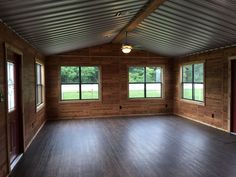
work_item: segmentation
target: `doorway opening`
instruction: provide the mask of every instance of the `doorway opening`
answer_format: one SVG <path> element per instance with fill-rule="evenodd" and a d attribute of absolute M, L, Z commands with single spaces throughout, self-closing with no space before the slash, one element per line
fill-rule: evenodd
<path fill-rule="evenodd" d="M 229 124 L 230 131 L 232 134 L 236 134 L 236 57 L 232 57 L 229 62 L 230 68 L 230 83 L 229 87 L 230 91 L 230 106 L 229 104 L 230 110 L 230 126 Z"/>
<path fill-rule="evenodd" d="M 6 58 L 5 62 L 6 80 L 6 87 L 7 99 L 6 103 L 7 121 L 8 149 L 8 151 L 9 171 L 13 169 L 13 168 L 19 160 L 21 156 L 24 151 L 24 136 L 23 120 L 22 91 L 22 57 L 22 53 L 10 46 L 6 45 L 5 48 L 5 54 Z"/>

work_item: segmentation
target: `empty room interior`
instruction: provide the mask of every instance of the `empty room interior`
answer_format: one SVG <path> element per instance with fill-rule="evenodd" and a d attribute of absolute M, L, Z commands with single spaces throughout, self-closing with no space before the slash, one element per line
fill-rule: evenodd
<path fill-rule="evenodd" d="M 10 0 L 12 1 L 0 1 L 0 177 L 236 177 L 236 1 L 232 0 L 72 0 L 52 1 L 54 0 L 24 1 Z"/>

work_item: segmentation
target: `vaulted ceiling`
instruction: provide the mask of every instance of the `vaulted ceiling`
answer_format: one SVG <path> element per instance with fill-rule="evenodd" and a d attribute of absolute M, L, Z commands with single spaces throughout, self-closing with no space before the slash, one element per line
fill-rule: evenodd
<path fill-rule="evenodd" d="M 47 55 L 91 46 L 110 42 L 114 36 L 116 36 L 121 29 L 130 22 L 132 18 L 137 14 L 139 10 L 143 8 L 147 2 L 147 0 L 62 0 L 58 1 L 46 0 L 39 0 L 35 1 L 29 0 L 24 1 L 12 0 L 10 1 L 0 1 L 0 17 L 3 21 L 31 44 Z M 120 16 L 116 16 L 116 13 L 121 13 Z"/>
<path fill-rule="evenodd" d="M 124 32 L 128 30 L 128 39 L 131 44 L 140 46 L 143 49 L 167 56 L 180 56 L 221 47 L 230 46 L 236 44 L 236 1 L 232 0 L 118 0 L 69 0 L 56 1 L 42 0 L 34 1 L 28 0 L 24 1 L 13 0 L 9 1 L 0 1 L 0 18 L 17 33 L 31 44 L 42 52 L 47 55 L 78 49 L 111 42 L 116 43 L 122 43 L 124 39 Z"/>
<path fill-rule="evenodd" d="M 177 56 L 185 55 L 216 48 L 228 46 L 236 44 L 236 1 L 232 0 L 166 0 L 163 4 L 146 18 L 141 23 L 132 33 L 132 37 L 133 43 L 137 43 L 147 49 L 164 55 Z"/>

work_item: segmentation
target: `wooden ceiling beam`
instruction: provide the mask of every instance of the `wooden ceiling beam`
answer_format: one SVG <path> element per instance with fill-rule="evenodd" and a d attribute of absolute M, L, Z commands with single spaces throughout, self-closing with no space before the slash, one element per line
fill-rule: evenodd
<path fill-rule="evenodd" d="M 130 23 L 124 27 L 112 41 L 112 43 L 120 43 L 125 37 L 126 32 L 130 32 L 134 30 L 143 20 L 158 8 L 165 0 L 154 0 L 147 4 L 147 5 L 145 9 L 138 13 Z"/>

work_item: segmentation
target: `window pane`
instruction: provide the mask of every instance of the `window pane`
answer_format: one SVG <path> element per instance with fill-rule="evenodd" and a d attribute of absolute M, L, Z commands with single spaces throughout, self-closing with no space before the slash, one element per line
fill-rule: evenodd
<path fill-rule="evenodd" d="M 183 84 L 183 98 L 188 99 L 193 99 L 192 94 L 192 84 Z"/>
<path fill-rule="evenodd" d="M 36 84 L 36 104 L 37 106 L 39 101 L 38 98 L 38 86 Z"/>
<path fill-rule="evenodd" d="M 194 82 L 203 82 L 204 78 L 204 73 L 203 75 L 204 68 L 203 70 L 204 66 L 202 62 L 201 64 L 194 64 Z"/>
<path fill-rule="evenodd" d="M 159 67 L 146 67 L 146 81 L 149 82 L 160 82 L 162 81 L 161 76 L 161 68 Z"/>
<path fill-rule="evenodd" d="M 192 65 L 184 65 L 183 68 L 183 74 L 182 72 L 183 76 L 183 82 L 192 82 Z"/>
<path fill-rule="evenodd" d="M 61 88 L 61 99 L 64 100 L 74 100 L 79 99 L 79 93 L 80 89 L 78 84 L 69 84 L 63 85 L 62 83 Z"/>
<path fill-rule="evenodd" d="M 99 94 L 98 89 L 99 91 L 99 85 L 97 84 L 83 84 L 81 85 L 82 95 L 82 99 L 99 99 Z"/>
<path fill-rule="evenodd" d="M 81 67 L 81 79 L 82 83 L 99 83 L 99 71 L 98 67 Z"/>
<path fill-rule="evenodd" d="M 41 74 L 41 65 L 40 64 L 36 64 L 36 82 L 37 84 L 41 84 L 42 83 Z"/>
<path fill-rule="evenodd" d="M 195 98 L 194 99 L 198 101 L 204 101 L 204 88 L 203 84 L 194 84 L 194 96 Z"/>
<path fill-rule="evenodd" d="M 144 98 L 144 84 L 129 84 L 129 98 Z"/>
<path fill-rule="evenodd" d="M 7 71 L 8 75 L 8 85 L 10 85 L 14 84 L 15 80 L 14 82 L 14 64 L 9 62 L 7 63 L 8 73 Z"/>
<path fill-rule="evenodd" d="M 74 83 L 79 83 L 79 67 L 69 66 L 62 66 L 61 69 L 61 83 L 69 83 L 67 84 L 71 83 L 69 84 Z"/>
<path fill-rule="evenodd" d="M 42 103 L 42 86 L 40 85 L 38 85 L 36 89 L 36 101 L 37 105 L 38 105 Z"/>
<path fill-rule="evenodd" d="M 14 110 L 15 106 L 15 98 L 14 85 L 8 85 L 8 111 L 10 111 Z"/>
<path fill-rule="evenodd" d="M 7 63 L 7 80 L 8 84 L 7 82 L 8 86 L 8 110 L 9 112 L 13 110 L 14 110 L 15 106 L 15 86 L 14 71 L 14 63 L 8 62 Z"/>
<path fill-rule="evenodd" d="M 144 67 L 129 67 L 129 82 L 142 82 L 140 83 L 144 82 Z"/>
<path fill-rule="evenodd" d="M 161 97 L 161 84 L 146 84 L 146 96 L 149 97 Z"/>

